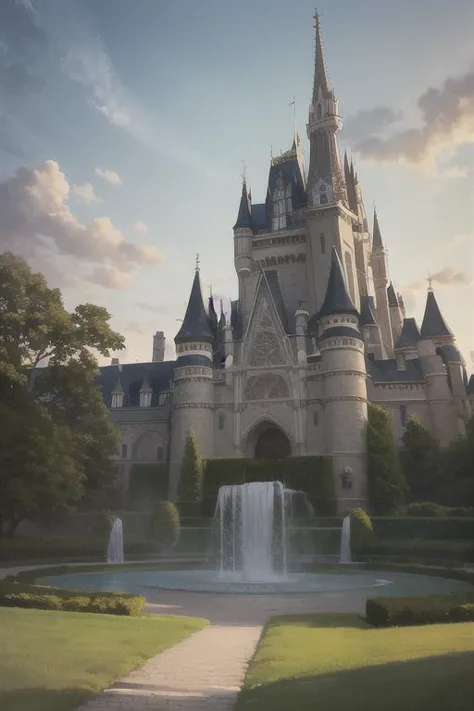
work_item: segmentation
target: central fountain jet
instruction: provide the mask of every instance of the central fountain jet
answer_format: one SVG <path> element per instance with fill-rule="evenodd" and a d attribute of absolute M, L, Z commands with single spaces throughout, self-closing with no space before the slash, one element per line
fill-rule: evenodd
<path fill-rule="evenodd" d="M 228 579 L 255 582 L 272 582 L 285 579 L 287 572 L 285 490 L 282 482 L 254 482 L 241 485 L 223 486 L 219 490 L 215 516 L 215 521 L 219 531 L 220 565 L 220 577 Z"/>

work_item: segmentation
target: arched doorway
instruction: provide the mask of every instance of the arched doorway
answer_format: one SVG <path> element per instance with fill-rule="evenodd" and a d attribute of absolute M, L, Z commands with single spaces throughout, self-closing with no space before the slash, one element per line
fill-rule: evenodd
<path fill-rule="evenodd" d="M 283 459 L 291 456 L 291 445 L 286 435 L 278 427 L 266 427 L 258 436 L 255 446 L 255 459 Z"/>

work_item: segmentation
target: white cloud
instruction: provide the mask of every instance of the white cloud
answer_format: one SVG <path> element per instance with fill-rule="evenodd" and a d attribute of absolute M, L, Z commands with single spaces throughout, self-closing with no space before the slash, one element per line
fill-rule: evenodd
<path fill-rule="evenodd" d="M 122 185 L 122 180 L 118 173 L 112 170 L 108 169 L 102 169 L 96 166 L 95 170 L 95 174 L 108 182 L 113 185 Z"/>
<path fill-rule="evenodd" d="M 63 261 L 67 262 L 76 286 L 83 281 L 99 284 L 108 288 L 122 288 L 140 268 L 146 265 L 161 265 L 165 261 L 163 256 L 153 245 L 129 243 L 108 216 L 98 217 L 85 224 L 80 222 L 69 207 L 68 200 L 71 189 L 57 162 L 49 160 L 36 169 L 20 168 L 14 177 L 0 183 L 0 250 L 11 251 L 24 257 L 34 266 L 42 270 L 51 281 L 57 282 L 57 276 L 66 270 Z M 72 270 L 71 263 L 74 258 Z"/>
<path fill-rule="evenodd" d="M 95 193 L 92 184 L 86 183 L 82 185 L 74 184 L 72 187 L 72 192 L 87 204 L 91 205 L 96 204 L 102 201 Z"/>
<path fill-rule="evenodd" d="M 132 227 L 133 231 L 137 232 L 138 233 L 143 233 L 147 232 L 149 228 L 148 227 L 144 222 L 140 221 L 136 221 L 133 225 Z"/>

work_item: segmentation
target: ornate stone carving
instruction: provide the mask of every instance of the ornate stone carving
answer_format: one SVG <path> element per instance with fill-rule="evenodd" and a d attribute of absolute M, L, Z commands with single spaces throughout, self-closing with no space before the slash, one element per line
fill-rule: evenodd
<path fill-rule="evenodd" d="M 278 335 L 271 317 L 266 299 L 262 299 L 252 331 L 253 331 L 248 362 L 250 366 L 262 366 L 279 365 L 285 362 L 284 354 L 281 340 Z"/>
<path fill-rule="evenodd" d="M 255 376 L 250 376 L 247 381 L 245 388 L 245 400 L 262 400 L 281 399 L 289 397 L 289 390 L 286 380 L 279 374 L 266 373 L 266 374 Z"/>

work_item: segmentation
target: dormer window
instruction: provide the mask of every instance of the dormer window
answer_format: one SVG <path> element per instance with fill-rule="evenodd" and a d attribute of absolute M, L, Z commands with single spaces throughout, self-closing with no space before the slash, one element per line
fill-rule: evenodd
<path fill-rule="evenodd" d="M 117 391 L 112 393 L 112 400 L 111 405 L 112 409 L 122 408 L 123 406 L 124 394 L 125 393 Z"/>
<path fill-rule="evenodd" d="M 140 393 L 140 407 L 144 408 L 152 406 L 151 405 L 152 395 L 152 391 L 150 390 L 141 390 Z"/>

